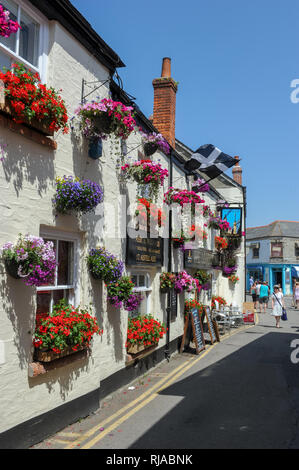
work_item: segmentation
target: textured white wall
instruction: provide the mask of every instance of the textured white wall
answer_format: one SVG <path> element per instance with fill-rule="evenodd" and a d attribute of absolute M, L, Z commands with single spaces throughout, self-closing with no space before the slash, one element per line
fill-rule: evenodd
<path fill-rule="evenodd" d="M 19 233 L 39 235 L 41 230 L 56 229 L 66 233 L 78 234 L 81 244 L 80 267 L 80 302 L 82 306 L 92 303 L 93 309 L 104 332 L 103 336 L 94 338 L 91 357 L 80 364 L 69 365 L 33 379 L 28 377 L 28 365 L 33 359 L 32 335 L 34 331 L 36 303 L 36 289 L 28 287 L 22 282 L 13 279 L 6 274 L 3 263 L 0 263 L 0 410 L 1 415 L 0 432 L 48 411 L 98 388 L 102 380 L 124 367 L 126 359 L 125 346 L 128 314 L 107 305 L 104 283 L 94 281 L 89 275 L 85 259 L 89 249 L 98 245 L 105 245 L 107 249 L 124 260 L 125 256 L 125 241 L 111 233 L 113 210 L 105 205 L 103 217 L 100 207 L 94 214 L 79 218 L 68 216 L 55 216 L 52 206 L 56 176 L 71 175 L 81 178 L 88 178 L 101 184 L 105 193 L 105 201 L 116 202 L 115 215 L 118 210 L 121 193 L 131 202 L 136 201 L 136 184 L 121 185 L 117 177 L 117 158 L 116 147 L 119 142 L 109 139 L 104 142 L 103 158 L 95 161 L 88 158 L 86 142 L 82 138 L 76 139 L 73 134 L 55 136 L 59 148 L 54 152 L 1 127 L 0 143 L 7 144 L 5 157 L 0 167 L 0 213 L 1 221 L 0 244 L 16 240 Z M 89 81 L 105 81 L 109 75 L 107 69 L 100 64 L 71 36 L 58 23 L 50 22 L 50 51 L 48 61 L 48 85 L 61 89 L 70 117 L 81 100 L 82 79 Z M 151 267 L 149 271 L 152 285 L 151 312 L 157 319 L 166 322 L 166 296 L 161 296 L 159 289 L 160 270 Z M 170 341 L 183 334 L 184 319 L 184 296 L 180 296 L 177 320 L 170 325 Z M 231 295 L 225 280 L 218 280 L 219 295 L 239 302 L 242 294 L 238 286 Z M 173 256 L 173 271 L 183 270 L 183 253 L 175 249 Z M 175 187 L 186 188 L 185 175 L 175 167 L 173 178 Z M 128 148 L 132 149 L 142 141 L 140 135 L 132 134 L 127 141 Z M 169 161 L 163 154 L 156 153 L 154 159 L 169 168 Z M 108 96 L 108 90 L 104 85 L 98 92 L 101 98 Z M 133 161 L 138 159 L 138 150 L 128 153 Z M 162 270 L 167 272 L 167 242 L 165 242 L 165 265 Z M 241 278 L 242 263 L 240 259 L 238 274 Z M 211 205 L 214 201 L 205 195 L 206 202 Z M 159 342 L 159 348 L 165 344 L 165 338 Z M 162 205 L 163 194 L 161 190 L 159 201 Z M 127 274 L 131 273 L 133 268 L 127 266 Z M 169 185 L 165 180 L 164 192 Z"/>

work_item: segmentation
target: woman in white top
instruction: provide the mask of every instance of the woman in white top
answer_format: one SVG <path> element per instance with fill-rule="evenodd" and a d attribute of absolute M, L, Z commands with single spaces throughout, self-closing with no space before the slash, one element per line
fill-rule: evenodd
<path fill-rule="evenodd" d="M 295 307 L 297 310 L 299 307 L 299 282 L 296 282 L 295 285 L 294 295 Z"/>
<path fill-rule="evenodd" d="M 279 288 L 279 286 L 275 285 L 274 288 L 274 293 L 272 296 L 272 311 L 271 315 L 275 316 L 276 322 L 276 327 L 281 329 L 280 325 L 280 321 L 282 314 L 282 308 L 285 308 L 284 303 L 283 295 Z"/>

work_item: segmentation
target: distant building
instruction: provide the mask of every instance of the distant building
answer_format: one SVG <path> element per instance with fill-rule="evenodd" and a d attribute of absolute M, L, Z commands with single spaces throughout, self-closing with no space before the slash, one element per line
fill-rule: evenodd
<path fill-rule="evenodd" d="M 246 234 L 246 247 L 247 255 L 246 259 L 247 273 L 247 290 L 249 290 L 249 280 L 251 276 L 255 279 L 260 279 L 268 281 L 272 292 L 274 284 L 280 284 L 284 294 L 289 295 L 293 293 L 293 282 L 299 278 L 299 222 L 287 221 L 276 221 L 268 225 L 252 228 L 248 228 Z"/>

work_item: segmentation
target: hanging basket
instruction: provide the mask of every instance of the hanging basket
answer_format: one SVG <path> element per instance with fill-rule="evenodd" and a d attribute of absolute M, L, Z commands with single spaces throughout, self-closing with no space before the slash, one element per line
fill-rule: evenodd
<path fill-rule="evenodd" d="M 19 265 L 15 260 L 5 260 L 5 265 L 6 271 L 9 275 L 15 279 L 20 279 L 22 278 L 18 275 L 18 271 Z"/>
<path fill-rule="evenodd" d="M 143 148 L 145 156 L 150 156 L 154 154 L 157 150 L 158 149 L 158 145 L 154 143 L 148 142 L 143 145 Z"/>
<path fill-rule="evenodd" d="M 160 288 L 161 295 L 162 294 L 167 294 L 168 293 L 170 289 L 167 287 L 162 287 L 164 288 Z"/>
<path fill-rule="evenodd" d="M 90 270 L 90 273 L 93 279 L 97 281 L 104 281 L 104 277 L 103 276 L 99 274 L 95 274 L 94 272 Z"/>
<path fill-rule="evenodd" d="M 172 241 L 174 249 L 177 249 L 183 246 L 184 246 L 184 245 L 186 241 L 187 240 L 175 240 L 173 239 Z"/>
<path fill-rule="evenodd" d="M 104 134 L 111 134 L 116 128 L 116 127 L 111 116 L 107 115 L 109 114 L 104 112 L 94 117 L 93 120 L 94 127 Z"/>
<path fill-rule="evenodd" d="M 222 267 L 223 262 L 223 258 L 221 253 L 215 253 L 212 258 L 212 259 L 211 263 L 212 267 Z"/>

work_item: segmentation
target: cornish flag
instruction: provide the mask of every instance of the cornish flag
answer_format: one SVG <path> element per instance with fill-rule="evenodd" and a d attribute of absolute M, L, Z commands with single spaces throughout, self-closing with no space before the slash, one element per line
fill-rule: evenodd
<path fill-rule="evenodd" d="M 224 153 L 216 147 L 211 144 L 207 144 L 202 146 L 193 154 L 188 162 L 186 162 L 185 167 L 186 170 L 191 172 L 195 170 L 199 170 L 201 172 L 206 174 L 210 179 L 215 178 L 222 173 L 236 164 L 236 159 Z"/>

